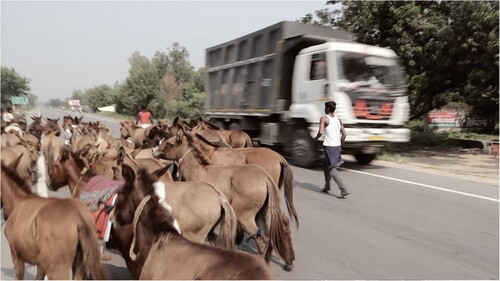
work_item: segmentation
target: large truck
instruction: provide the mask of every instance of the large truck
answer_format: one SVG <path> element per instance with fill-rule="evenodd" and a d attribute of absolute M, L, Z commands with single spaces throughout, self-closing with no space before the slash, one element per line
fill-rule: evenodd
<path fill-rule="evenodd" d="M 344 125 L 347 137 L 342 148 L 343 153 L 352 154 L 360 164 L 369 164 L 384 146 L 393 143 L 409 142 L 410 130 L 403 127 L 409 118 L 409 108 L 406 75 L 401 66 L 397 55 L 393 50 L 354 42 L 351 35 L 344 30 L 327 27 L 284 21 L 210 48 L 206 49 L 205 113 L 215 125 L 225 129 L 238 129 L 246 131 L 254 141 L 262 145 L 280 148 L 292 157 L 292 163 L 305 168 L 320 158 L 322 149 L 321 140 L 315 143 L 314 139 L 319 129 L 319 121 L 324 112 L 324 102 L 332 100 L 337 104 L 336 114 Z"/>

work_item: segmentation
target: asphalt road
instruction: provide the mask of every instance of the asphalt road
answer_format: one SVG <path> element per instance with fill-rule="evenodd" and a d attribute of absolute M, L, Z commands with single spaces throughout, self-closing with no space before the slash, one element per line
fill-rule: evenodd
<path fill-rule="evenodd" d="M 461 279 L 474 280 L 499 279 L 499 187 L 452 177 L 379 165 L 362 166 L 347 160 L 340 172 L 351 194 L 347 199 L 340 199 L 320 192 L 324 182 L 320 166 L 311 169 L 293 168 L 295 184 L 294 199 L 300 217 L 301 229 L 293 229 L 293 239 L 296 257 L 295 267 L 292 272 L 283 272 L 279 258 L 271 263 L 273 271 L 278 279 L 440 279 Z M 114 258 L 105 264 L 110 279 L 132 279 L 118 251 L 110 250 Z M 1 279 L 13 279 L 14 272 L 8 246 L 2 230 Z M 100 121 L 109 126 L 117 136 L 119 125 L 115 120 L 85 113 L 84 121 Z M 61 117 L 65 114 L 80 115 L 70 112 L 41 110 L 44 117 Z M 34 278 L 35 266 L 28 266 L 25 279 Z M 65 189 L 48 195 L 62 197 L 69 196 L 69 192 Z M 340 192 L 333 187 L 334 194 Z"/>

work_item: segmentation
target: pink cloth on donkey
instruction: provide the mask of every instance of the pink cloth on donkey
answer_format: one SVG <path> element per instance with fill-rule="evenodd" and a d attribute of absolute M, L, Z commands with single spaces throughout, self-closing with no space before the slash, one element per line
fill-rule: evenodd
<path fill-rule="evenodd" d="M 80 199 L 84 202 L 91 212 L 94 218 L 99 237 L 101 239 L 103 239 L 105 235 L 107 226 L 109 222 L 109 213 L 113 206 L 113 194 L 117 193 L 122 187 L 124 183 L 121 181 L 112 180 L 103 176 L 94 176 L 84 188 L 80 195 Z"/>

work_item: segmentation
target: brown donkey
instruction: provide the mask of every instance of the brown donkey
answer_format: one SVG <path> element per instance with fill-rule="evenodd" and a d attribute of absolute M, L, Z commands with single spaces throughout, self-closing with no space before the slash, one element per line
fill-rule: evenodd
<path fill-rule="evenodd" d="M 30 188 L 15 172 L 15 164 L 8 167 L 1 163 L 1 186 L 4 211 L 8 217 L 4 232 L 9 244 L 16 273 L 16 279 L 24 279 L 24 270 L 25 262 L 37 265 L 37 279 L 43 279 L 45 275 L 50 279 L 70 279 L 72 270 L 74 279 L 107 279 L 102 267 L 98 242 L 91 214 L 81 201 L 73 199 L 45 198 L 32 194 Z"/>
<path fill-rule="evenodd" d="M 207 238 L 212 244 L 233 249 L 237 222 L 234 211 L 223 194 L 211 184 L 196 182 L 185 183 L 177 182 L 165 182 L 163 187 L 168 203 L 176 207 L 174 214 L 178 220 L 183 236 L 192 241 L 203 243 Z M 74 197 L 78 197 L 81 191 L 94 175 L 90 170 L 86 169 L 85 162 L 74 153 L 64 149 L 60 159 L 54 162 L 49 174 L 51 181 L 50 189 L 54 190 L 67 185 Z M 116 243 L 126 262 L 127 267 L 134 277 L 139 278 L 141 268 L 136 262 L 131 260 L 128 254 L 132 240 L 132 228 L 130 227 L 137 202 L 130 200 L 128 207 L 129 212 L 120 213 L 124 219 L 120 222 L 124 225 L 119 228 L 112 227 L 112 238 Z M 165 167 L 152 173 L 159 178 L 167 171 L 169 167 Z M 215 228 L 219 228 L 219 236 L 214 234 Z M 127 213 L 129 217 L 129 224 L 125 224 Z M 128 164 L 133 160 L 125 158 Z"/>
<path fill-rule="evenodd" d="M 125 185 L 116 203 L 112 218 L 116 223 L 120 223 L 122 219 L 120 214 L 129 213 L 129 202 L 142 198 L 135 210 L 133 217 L 133 226 L 134 232 L 132 245 L 130 249 L 130 256 L 140 261 L 142 269 L 139 279 L 168 279 L 189 280 L 200 279 L 204 280 L 253 279 L 273 279 L 269 266 L 265 264 L 263 260 L 251 254 L 212 247 L 207 245 L 192 242 L 179 234 L 178 224 L 172 212 L 175 212 L 175 207 L 168 204 L 165 199 L 163 191 L 157 187 L 159 182 L 143 169 L 139 170 L 137 176 L 133 169 L 124 164 L 123 169 L 123 176 L 125 180 Z"/>
<path fill-rule="evenodd" d="M 201 120 L 188 122 L 178 117 L 176 117 L 173 122 L 171 127 L 168 129 L 171 134 L 175 135 L 177 132 L 177 126 L 187 126 L 195 132 L 206 138 L 216 142 L 221 142 L 232 148 L 238 148 L 253 147 L 252 140 L 248 134 L 243 131 L 239 130 L 226 130 L 219 127 L 209 122 Z"/>
<path fill-rule="evenodd" d="M 293 173 L 287 161 L 278 153 L 268 148 L 259 147 L 241 148 L 237 148 L 233 149 L 225 147 L 219 147 L 214 145 L 202 136 L 193 132 L 193 134 L 185 133 L 186 137 L 184 141 L 196 143 L 209 158 L 211 165 L 220 166 L 228 166 L 254 164 L 264 169 L 272 178 L 279 188 L 283 187 L 285 200 L 290 217 L 299 225 L 298 219 L 298 215 L 295 209 L 293 201 Z M 161 142 L 159 146 L 153 149 L 153 154 L 158 157 L 160 153 L 165 153 L 166 143 Z M 182 126 L 177 129 L 188 132 L 187 126 Z"/>
<path fill-rule="evenodd" d="M 281 212 L 277 185 L 266 171 L 256 165 L 211 166 L 208 158 L 199 148 L 196 143 L 187 141 L 187 136 L 181 128 L 176 136 L 162 142 L 163 150 L 162 157 L 168 160 L 173 160 L 178 162 L 181 179 L 185 181 L 207 181 L 220 188 L 232 205 L 236 213 L 240 230 L 250 235 L 254 238 L 261 254 L 265 256 L 266 261 L 269 261 L 273 246 L 285 262 L 284 269 L 289 271 L 293 268 L 292 264 L 295 258 L 292 242 L 288 218 Z M 269 240 L 267 236 L 267 220 L 270 216 Z M 259 224 L 263 227 L 264 231 L 259 230 Z"/>
<path fill-rule="evenodd" d="M 238 148 L 253 147 L 252 141 L 249 135 L 243 131 L 239 130 L 227 130 L 220 128 L 209 122 L 205 121 L 200 121 L 198 125 L 199 129 L 198 128 L 198 133 L 202 134 L 206 131 L 213 131 L 220 135 L 224 140 L 228 144 L 233 148 Z"/>

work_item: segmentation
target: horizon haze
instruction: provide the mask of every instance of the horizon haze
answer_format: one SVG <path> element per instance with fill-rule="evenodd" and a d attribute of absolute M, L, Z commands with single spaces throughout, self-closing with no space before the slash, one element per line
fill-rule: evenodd
<path fill-rule="evenodd" d="M 205 49 L 282 21 L 295 21 L 309 13 L 328 7 L 325 1 L 169 1 L 139 2 L 117 1 L 108 2 L 40 1 L 35 2 L 1 1 L 1 65 L 14 69 L 21 76 L 30 80 L 31 93 L 37 96 L 40 104 L 51 99 L 63 99 L 71 97 L 73 90 L 85 90 L 102 84 L 113 85 L 126 79 L 130 66 L 127 59 L 136 51 L 151 59 L 156 51 L 166 51 L 175 41 L 188 50 L 191 64 L 197 69 L 205 65 Z"/>

